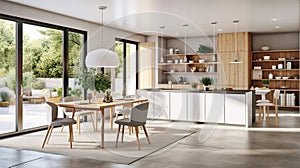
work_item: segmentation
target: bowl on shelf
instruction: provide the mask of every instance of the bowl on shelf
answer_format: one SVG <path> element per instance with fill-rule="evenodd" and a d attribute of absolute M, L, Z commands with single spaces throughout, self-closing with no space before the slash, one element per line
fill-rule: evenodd
<path fill-rule="evenodd" d="M 199 63 L 204 63 L 206 61 L 204 60 L 199 60 Z"/>
<path fill-rule="evenodd" d="M 281 77 L 275 77 L 275 79 L 281 79 Z"/>
<path fill-rule="evenodd" d="M 263 59 L 266 60 L 270 60 L 270 56 L 263 56 Z"/>
<path fill-rule="evenodd" d="M 270 47 L 268 46 L 263 46 L 262 45 L 261 50 L 266 51 L 270 50 Z"/>
<path fill-rule="evenodd" d="M 194 63 L 194 61 L 192 60 L 190 60 L 189 63 Z"/>
<path fill-rule="evenodd" d="M 282 79 L 286 79 L 285 80 L 289 78 L 290 77 L 282 77 Z"/>
<path fill-rule="evenodd" d="M 167 63 L 172 63 L 172 60 L 167 60 Z"/>
<path fill-rule="evenodd" d="M 170 70 L 171 73 L 174 73 L 175 71 L 175 69 Z"/>

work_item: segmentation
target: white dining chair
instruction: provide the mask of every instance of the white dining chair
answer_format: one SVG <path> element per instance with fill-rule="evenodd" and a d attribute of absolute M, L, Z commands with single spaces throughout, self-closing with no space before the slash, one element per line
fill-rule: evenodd
<path fill-rule="evenodd" d="M 77 117 L 77 125 L 78 133 L 80 134 L 81 129 L 80 122 L 80 118 L 85 116 L 89 116 L 91 117 L 91 121 L 94 132 L 95 130 L 94 117 L 93 117 L 96 112 L 97 111 L 89 110 L 79 110 L 77 111 L 76 111 L 74 116 Z M 67 118 L 71 118 L 73 113 L 71 108 L 64 108 L 63 111 Z M 74 97 L 72 96 L 66 96 L 68 97 L 64 97 L 63 100 L 65 102 L 70 102 L 74 101 Z M 62 127 L 61 132 L 62 132 L 64 127 Z"/>
<path fill-rule="evenodd" d="M 267 117 L 269 118 L 269 107 L 272 106 L 275 108 L 276 120 L 276 124 L 278 121 L 278 100 L 280 96 L 280 91 L 281 90 L 277 89 L 274 91 L 273 98 L 273 99 L 275 103 L 271 103 L 270 100 L 268 103 L 267 101 L 258 103 L 257 102 L 256 106 L 260 107 L 259 118 L 260 121 L 261 115 L 262 114 L 264 118 L 263 107 L 267 107 L 266 108 Z"/>

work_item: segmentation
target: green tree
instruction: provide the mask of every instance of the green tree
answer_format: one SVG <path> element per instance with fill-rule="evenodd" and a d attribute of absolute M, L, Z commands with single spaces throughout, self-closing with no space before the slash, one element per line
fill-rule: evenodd
<path fill-rule="evenodd" d="M 15 35 L 14 30 L 15 30 L 13 22 L 5 22 L 5 21 L 0 19 L 0 77 L 5 77 L 8 72 L 10 68 L 15 68 L 15 50 L 16 52 L 15 45 Z"/>

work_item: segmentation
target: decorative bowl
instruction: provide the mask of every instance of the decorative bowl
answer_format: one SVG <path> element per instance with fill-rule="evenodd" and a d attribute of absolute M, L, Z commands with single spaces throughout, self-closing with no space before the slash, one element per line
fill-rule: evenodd
<path fill-rule="evenodd" d="M 261 50 L 265 51 L 270 50 L 270 47 L 268 46 L 263 46 L 262 45 Z"/>
<path fill-rule="evenodd" d="M 204 63 L 206 61 L 204 60 L 199 60 L 199 63 Z"/>
<path fill-rule="evenodd" d="M 263 56 L 264 60 L 270 60 L 270 56 Z"/>
<path fill-rule="evenodd" d="M 282 77 L 282 79 L 288 79 L 290 77 Z"/>
<path fill-rule="evenodd" d="M 281 79 L 281 77 L 275 77 L 275 79 Z"/>

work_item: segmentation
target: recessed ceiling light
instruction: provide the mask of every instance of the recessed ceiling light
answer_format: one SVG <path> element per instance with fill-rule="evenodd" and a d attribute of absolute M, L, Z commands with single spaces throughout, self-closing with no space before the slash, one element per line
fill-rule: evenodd
<path fill-rule="evenodd" d="M 275 26 L 276 29 L 280 28 L 280 26 Z"/>
<path fill-rule="evenodd" d="M 219 29 L 216 31 L 221 32 L 223 31 L 223 29 Z"/>
<path fill-rule="evenodd" d="M 272 21 L 277 21 L 277 19 L 275 18 L 273 18 Z"/>
<path fill-rule="evenodd" d="M 178 33 L 179 32 L 174 33 L 177 35 Z"/>

